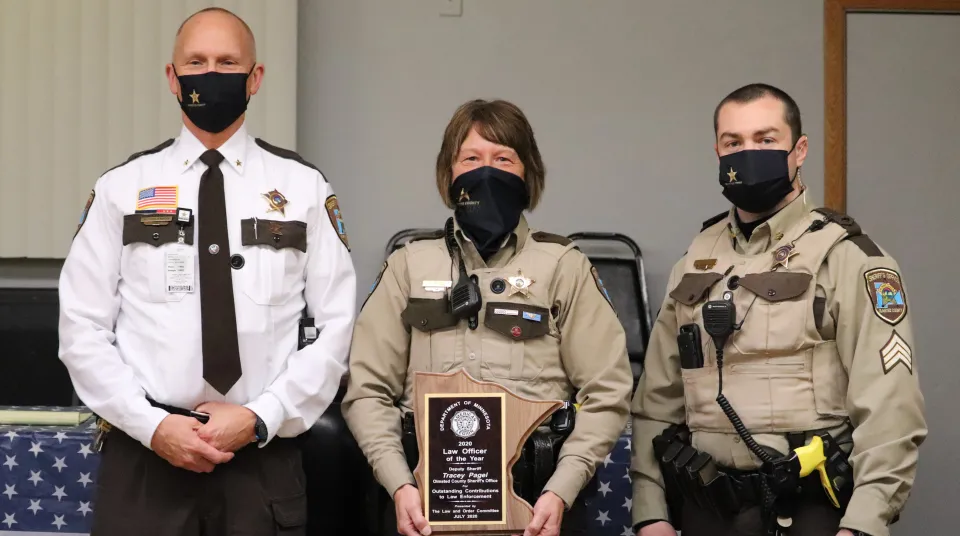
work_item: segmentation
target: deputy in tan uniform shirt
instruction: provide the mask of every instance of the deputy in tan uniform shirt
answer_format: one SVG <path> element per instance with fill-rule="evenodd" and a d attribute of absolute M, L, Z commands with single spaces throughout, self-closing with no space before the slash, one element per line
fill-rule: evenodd
<path fill-rule="evenodd" d="M 544 169 L 532 130 L 523 113 L 509 102 L 474 100 L 459 107 L 448 126 L 437 161 L 437 185 L 444 202 L 455 211 L 454 237 L 461 254 L 452 259 L 443 237 L 412 242 L 389 257 L 358 317 L 351 350 L 348 390 L 342 405 L 344 416 L 381 485 L 395 500 L 398 530 L 406 535 L 430 534 L 401 442 L 401 414 L 412 411 L 412 379 L 415 371 L 450 372 L 463 368 L 476 379 L 494 381 L 519 395 L 536 399 L 575 400 L 580 406 L 573 429 L 560 450 L 557 467 L 534 506 L 534 517 L 524 536 L 557 536 L 565 509 L 569 508 L 626 426 L 632 383 L 624 332 L 599 278 L 587 258 L 565 237 L 531 230 L 522 213 L 536 206 L 544 186 Z M 483 303 L 474 328 L 450 314 L 449 287 L 458 280 L 459 261 L 477 279 Z"/>
<path fill-rule="evenodd" d="M 863 233 L 853 219 L 827 210 L 817 211 L 807 203 L 799 173 L 808 149 L 796 103 L 779 89 L 757 83 L 735 91 L 719 104 L 715 117 L 721 186 L 734 208 L 708 221 L 671 273 L 633 403 L 633 519 L 641 536 L 676 535 L 669 521 L 681 524 L 683 536 L 762 534 L 760 510 L 756 505 L 722 517 L 685 498 L 680 519 L 669 519 L 663 472 L 654 454 L 653 440 L 672 423 L 686 423 L 694 448 L 711 456 L 720 469 L 732 475 L 747 476 L 762 463 L 741 439 L 717 400 L 720 386 L 714 340 L 705 332 L 703 306 L 710 300 L 732 300 L 738 328 L 723 345 L 722 393 L 757 443 L 782 455 L 790 452 L 789 432 L 803 445 L 812 440 L 812 431 L 827 431 L 835 438 L 852 429 L 852 440 L 843 445 L 853 469 L 852 496 L 845 512 L 831 504 L 815 473 L 808 478 L 787 536 L 889 535 L 888 526 L 902 510 L 913 485 L 919 448 L 927 433 L 915 362 L 908 296 L 897 262 Z M 703 366 L 684 365 L 678 345 L 679 329 L 690 322 L 700 326 Z"/>

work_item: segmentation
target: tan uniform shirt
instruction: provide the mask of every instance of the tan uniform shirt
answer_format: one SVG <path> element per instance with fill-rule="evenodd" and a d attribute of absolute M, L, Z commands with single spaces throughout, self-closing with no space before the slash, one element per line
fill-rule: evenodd
<path fill-rule="evenodd" d="M 470 330 L 466 320 L 458 322 L 449 313 L 446 289 L 437 287 L 436 281 L 458 281 L 458 272 L 442 239 L 412 242 L 390 256 L 358 317 L 350 357 L 348 390 L 342 406 L 345 419 L 380 483 L 392 495 L 402 484 L 415 484 L 401 447 L 401 413 L 412 411 L 412 372 L 451 372 L 462 368 L 477 379 L 497 382 L 519 395 L 542 400 L 570 400 L 573 395 L 580 405 L 574 429 L 561 448 L 557 469 L 544 489 L 555 492 L 569 507 L 623 432 L 628 416 L 632 377 L 627 356 L 624 332 L 588 259 L 563 237 L 530 231 L 524 219 L 487 264 L 457 229 L 456 234 L 469 273 L 478 278 L 483 300 L 478 329 Z M 514 292 L 509 278 L 521 276 L 531 281 L 526 292 Z"/>
<path fill-rule="evenodd" d="M 704 230 L 670 274 L 666 295 L 651 335 L 644 371 L 633 400 L 633 441 L 632 466 L 634 523 L 668 517 L 660 470 L 653 454 L 652 440 L 670 423 L 689 423 L 695 447 L 710 454 L 722 466 L 750 470 L 761 463 L 741 441 L 715 401 L 717 390 L 716 355 L 711 338 L 703 329 L 700 309 L 707 300 L 720 300 L 734 275 L 741 278 L 732 292 L 741 328 L 724 347 L 723 392 L 759 443 L 785 453 L 788 447 L 784 432 L 838 428 L 847 420 L 854 428 L 851 461 L 854 469 L 855 491 L 840 526 L 878 536 L 889 535 L 888 523 L 904 506 L 914 481 L 919 446 L 928 434 L 913 354 L 913 338 L 907 296 L 896 261 L 864 237 L 847 240 L 843 226 L 829 222 L 820 230 L 805 233 L 811 223 L 824 216 L 812 212 L 802 196 L 755 229 L 749 241 L 737 230 L 732 210 L 724 220 Z M 705 360 L 703 369 L 681 369 L 676 336 L 681 325 L 691 322 L 700 323 Z M 793 241 L 793 255 L 770 276 L 776 250 Z M 708 283 L 697 288 L 697 278 Z"/>

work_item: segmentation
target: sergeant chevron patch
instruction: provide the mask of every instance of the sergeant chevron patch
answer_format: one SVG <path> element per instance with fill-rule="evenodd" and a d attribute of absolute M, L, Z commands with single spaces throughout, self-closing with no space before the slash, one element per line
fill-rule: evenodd
<path fill-rule="evenodd" d="M 887 374 L 899 364 L 903 364 L 912 375 L 913 362 L 912 361 L 912 349 L 902 337 L 894 330 L 890 338 L 880 351 L 884 373 Z"/>

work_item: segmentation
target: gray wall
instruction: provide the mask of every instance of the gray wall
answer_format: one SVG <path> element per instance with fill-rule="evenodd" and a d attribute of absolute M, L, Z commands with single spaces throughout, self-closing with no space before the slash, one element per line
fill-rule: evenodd
<path fill-rule="evenodd" d="M 960 177 L 956 169 L 960 104 L 955 93 L 960 84 L 960 66 L 954 56 L 960 45 L 960 16 L 856 14 L 848 19 L 848 163 L 849 169 L 848 208 L 866 230 L 898 259 L 902 272 L 915 339 L 913 349 L 926 401 L 930 439 L 921 449 L 918 484 L 905 517 L 895 534 L 956 534 L 954 510 L 943 505 L 960 502 L 960 482 L 956 477 L 960 461 L 956 407 L 960 384 L 955 338 L 960 290 L 955 281 L 960 255 L 956 246 L 960 230 L 953 193 Z"/>
<path fill-rule="evenodd" d="M 718 186 L 712 120 L 714 105 L 730 91 L 748 82 L 765 81 L 785 88 L 799 101 L 811 148 L 804 175 L 815 203 L 822 201 L 822 2 L 782 0 L 693 1 L 465 0 L 462 17 L 440 17 L 436 1 L 356 0 L 301 0 L 300 15 L 298 150 L 327 173 L 343 207 L 361 288 L 367 288 L 383 261 L 383 248 L 393 232 L 407 227 L 441 226 L 447 214 L 435 191 L 433 167 L 444 127 L 457 106 L 468 99 L 501 97 L 516 102 L 531 118 L 548 169 L 544 203 L 529 217 L 534 226 L 564 235 L 579 230 L 620 231 L 634 238 L 645 252 L 654 313 L 662 299 L 669 269 L 699 230 L 699 222 L 727 208 Z"/>

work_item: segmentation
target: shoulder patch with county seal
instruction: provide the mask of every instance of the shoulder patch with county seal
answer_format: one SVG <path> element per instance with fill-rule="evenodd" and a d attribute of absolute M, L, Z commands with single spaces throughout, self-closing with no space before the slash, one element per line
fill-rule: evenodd
<path fill-rule="evenodd" d="M 95 191 L 92 189 L 80 217 L 77 228 L 75 232 L 74 237 L 76 237 L 86 220 L 93 203 L 95 199 Z"/>
<path fill-rule="evenodd" d="M 865 272 L 864 277 L 868 296 L 872 303 L 872 309 L 879 318 L 890 325 L 895 325 L 902 321 L 907 313 L 907 302 L 900 275 L 897 271 L 886 268 L 875 268 Z"/>
<path fill-rule="evenodd" d="M 597 269 L 595 266 L 591 266 L 590 272 L 599 290 L 616 314 L 616 309 L 610 296 L 607 290 L 604 285 Z"/>
<path fill-rule="evenodd" d="M 361 306 L 361 310 L 366 303 L 372 295 L 378 286 L 388 266 L 388 262 L 385 261 L 370 288 L 367 296 L 364 300 L 363 304 Z"/>
<path fill-rule="evenodd" d="M 341 212 L 336 195 L 330 195 L 325 202 L 325 208 L 331 223 L 345 247 L 350 251 L 349 242 Z"/>
<path fill-rule="evenodd" d="M 897 365 L 902 364 L 912 376 L 913 371 L 912 350 L 908 343 L 894 330 L 889 339 L 880 350 L 881 360 L 884 374 L 890 373 Z"/>

